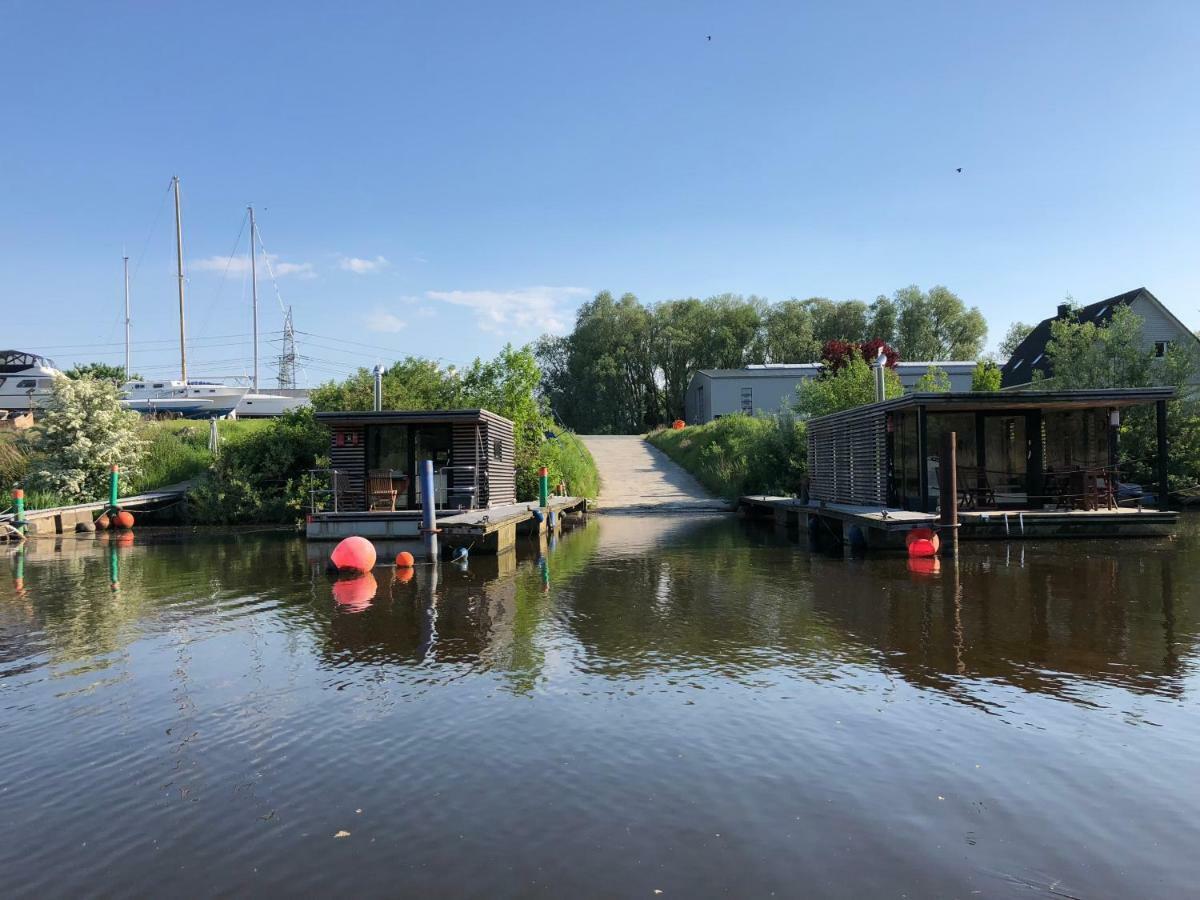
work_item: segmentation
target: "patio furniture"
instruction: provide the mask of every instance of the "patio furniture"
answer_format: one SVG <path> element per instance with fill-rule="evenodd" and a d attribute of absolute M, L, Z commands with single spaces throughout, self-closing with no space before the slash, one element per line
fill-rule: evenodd
<path fill-rule="evenodd" d="M 371 470 L 368 474 L 367 496 L 368 510 L 373 511 L 380 509 L 395 511 L 396 507 L 396 500 L 399 492 L 393 480 L 391 470 Z M 402 477 L 405 487 L 407 493 L 407 477 Z"/>

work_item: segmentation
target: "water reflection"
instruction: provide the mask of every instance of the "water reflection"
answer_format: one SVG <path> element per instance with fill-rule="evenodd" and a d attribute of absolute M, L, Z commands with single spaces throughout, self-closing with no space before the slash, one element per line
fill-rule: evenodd
<path fill-rule="evenodd" d="M 904 558 L 827 559 L 775 533 L 721 517 L 629 517 L 595 519 L 556 540 L 521 539 L 515 553 L 330 580 L 321 548 L 282 534 L 171 538 L 140 531 L 134 543 L 74 535 L 5 552 L 10 575 L 0 580 L 0 774 L 10 826 L 0 828 L 0 866 L 33 892 L 64 893 L 162 883 L 190 866 L 199 892 L 234 893 L 265 872 L 276 893 L 359 888 L 377 894 L 621 894 L 654 890 L 659 873 L 680 895 L 794 893 L 794 884 L 844 885 L 846 896 L 873 896 L 898 885 L 921 897 L 1016 885 L 1065 886 L 1078 895 L 1150 893 L 1136 872 L 1157 871 L 1165 895 L 1191 883 L 1186 855 L 1200 828 L 1169 813 L 1193 798 L 1198 611 L 1194 522 L 1178 541 L 964 545 L 961 557 L 914 570 Z M 656 848 L 653 877 L 637 863 L 645 846 Z M 69 872 L 53 863 L 71 852 Z"/>

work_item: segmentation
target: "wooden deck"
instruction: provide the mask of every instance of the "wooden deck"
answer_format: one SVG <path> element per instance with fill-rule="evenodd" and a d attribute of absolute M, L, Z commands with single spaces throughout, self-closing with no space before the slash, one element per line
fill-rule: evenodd
<path fill-rule="evenodd" d="M 959 512 L 959 535 L 962 540 L 1059 538 L 1082 537 L 1158 537 L 1173 534 L 1179 516 L 1175 511 L 1121 507 L 1095 510 L 974 510 Z M 858 529 L 857 535 L 867 546 L 902 547 L 902 534 L 916 527 L 938 527 L 938 514 L 837 503 L 803 502 L 794 498 L 757 495 L 744 497 L 739 502 L 739 513 L 750 518 L 773 518 L 777 525 L 809 529 L 814 519 L 824 523 L 826 532 L 839 536 L 851 527 Z"/>
<path fill-rule="evenodd" d="M 437 520 L 442 545 L 446 547 L 473 546 L 479 549 L 499 551 L 511 545 L 519 531 L 544 532 L 551 524 L 541 519 L 536 502 L 527 502 L 466 511 L 440 513 Z M 374 539 L 416 539 L 420 536 L 421 514 L 419 510 L 318 513 L 308 517 L 306 533 L 309 540 L 338 540 L 353 535 Z M 585 499 L 576 497 L 551 497 L 549 509 L 555 518 L 583 511 L 586 505 Z"/>

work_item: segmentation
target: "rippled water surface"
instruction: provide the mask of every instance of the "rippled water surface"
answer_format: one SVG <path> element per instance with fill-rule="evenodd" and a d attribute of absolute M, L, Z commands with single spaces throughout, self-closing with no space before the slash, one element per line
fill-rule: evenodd
<path fill-rule="evenodd" d="M 409 581 L 381 567 L 371 581 L 333 584 L 321 573 L 321 548 L 276 535 L 39 540 L 18 553 L 6 548 L 0 599 L 0 863 L 5 895 L 289 893 L 491 897 L 736 896 L 1194 896 L 1200 879 L 1200 725 L 1198 660 L 1200 541 L 1190 517 L 1177 540 L 965 545 L 961 560 L 924 575 L 897 558 L 831 560 L 729 518 L 613 517 L 591 520 L 545 551 L 526 541 L 515 558 L 472 558 L 469 569 L 420 567 Z"/>

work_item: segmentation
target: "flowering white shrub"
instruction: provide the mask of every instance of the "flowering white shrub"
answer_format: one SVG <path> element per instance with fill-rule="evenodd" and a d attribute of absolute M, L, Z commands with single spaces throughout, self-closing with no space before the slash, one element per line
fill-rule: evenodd
<path fill-rule="evenodd" d="M 139 415 L 120 406 L 118 389 L 112 382 L 88 377 L 73 379 L 59 376 L 55 379 L 52 397 L 37 423 L 33 446 L 36 454 L 29 478 L 31 488 L 57 493 L 65 499 L 80 502 L 103 499 L 107 494 L 109 474 L 112 464 L 118 464 L 123 475 L 137 472 L 146 444 L 138 436 Z"/>

